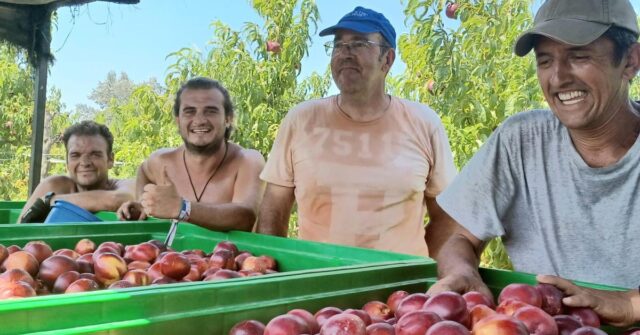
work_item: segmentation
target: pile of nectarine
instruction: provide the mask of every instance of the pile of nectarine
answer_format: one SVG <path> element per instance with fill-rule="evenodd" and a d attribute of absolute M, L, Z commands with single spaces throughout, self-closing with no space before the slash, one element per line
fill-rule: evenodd
<path fill-rule="evenodd" d="M 425 293 L 409 293 L 401 290 L 393 292 L 385 301 L 369 301 L 360 309 L 350 309 L 342 310 L 336 307 L 325 307 L 313 313 L 302 309 L 295 309 L 270 320 L 266 325 L 256 320 L 249 320 L 238 323 L 230 330 L 229 335 L 292 335 L 309 334 L 332 335 L 462 335 L 466 334 L 483 335 L 525 335 L 529 334 L 550 335 L 588 335 L 607 334 L 600 329 L 600 320 L 593 310 L 586 308 L 570 308 L 562 304 L 563 293 L 553 286 L 546 284 L 531 285 L 514 283 L 503 288 L 498 298 L 498 306 L 494 305 L 492 299 L 478 292 L 469 292 L 462 295 L 454 292 L 443 292 L 430 296 Z M 637 334 L 630 331 L 624 334 Z"/>
<path fill-rule="evenodd" d="M 5 247 L 0 244 L 0 300 L 54 293 L 64 293 L 90 291 L 106 288 L 122 288 L 191 281 L 210 281 L 266 274 L 276 272 L 277 264 L 271 256 L 255 256 L 246 251 L 239 251 L 236 245 L 229 241 L 223 241 L 217 244 L 210 254 L 197 249 L 178 252 L 166 247 L 160 242 L 156 240 L 125 246 L 120 243 L 108 241 L 98 245 L 89 239 L 81 239 L 73 249 L 63 249 L 53 250 L 45 241 L 30 241 L 22 248 L 15 245 Z"/>

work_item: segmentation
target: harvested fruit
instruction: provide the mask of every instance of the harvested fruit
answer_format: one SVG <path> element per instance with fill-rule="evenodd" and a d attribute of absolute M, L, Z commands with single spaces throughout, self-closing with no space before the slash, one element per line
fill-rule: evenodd
<path fill-rule="evenodd" d="M 167 247 L 161 242 L 154 240 L 131 245 L 126 245 L 113 241 L 106 241 L 99 244 L 89 239 L 85 238 L 77 241 L 72 249 L 66 248 L 52 249 L 46 241 L 29 241 L 22 247 L 15 245 L 8 247 L 0 246 L 0 299 L 27 297 L 41 295 L 91 291 L 99 289 L 123 289 L 133 287 L 184 282 L 222 280 L 252 276 L 259 276 L 277 272 L 277 263 L 274 258 L 266 255 L 254 255 L 247 251 L 240 251 L 232 241 L 222 241 L 215 246 L 211 255 L 202 250 L 192 249 L 179 252 Z M 247 270 L 235 271 L 243 265 L 246 258 L 253 258 L 252 266 L 260 271 Z M 32 291 L 23 287 L 30 286 Z"/>

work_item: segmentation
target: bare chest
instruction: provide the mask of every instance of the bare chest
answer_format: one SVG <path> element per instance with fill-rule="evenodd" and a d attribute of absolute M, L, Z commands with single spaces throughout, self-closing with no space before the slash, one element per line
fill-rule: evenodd
<path fill-rule="evenodd" d="M 231 169 L 226 169 L 217 173 L 211 178 L 212 173 L 206 174 L 187 173 L 183 167 L 181 171 L 177 171 L 175 185 L 179 195 L 189 200 L 194 202 L 211 203 L 215 204 L 232 202 L 236 177 L 236 172 Z"/>

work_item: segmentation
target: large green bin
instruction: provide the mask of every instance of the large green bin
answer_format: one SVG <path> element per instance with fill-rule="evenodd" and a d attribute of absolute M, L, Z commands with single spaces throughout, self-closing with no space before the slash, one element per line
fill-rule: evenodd
<path fill-rule="evenodd" d="M 346 308 L 361 308 L 364 303 L 373 300 L 385 300 L 391 292 L 401 289 L 411 292 L 423 292 L 437 280 L 436 264 L 430 259 L 413 256 L 238 232 L 223 233 L 210 231 L 190 224 L 180 224 L 173 246 L 178 250 L 198 248 L 208 251 L 220 240 L 232 240 L 242 249 L 275 257 L 279 262 L 281 273 L 267 276 L 243 278 L 217 282 L 199 282 L 117 290 L 108 290 L 78 294 L 47 296 L 0 302 L 0 320 L 8 320 L 0 330 L 0 334 L 40 333 L 45 334 L 226 334 L 233 325 L 241 320 L 256 319 L 266 323 L 272 318 L 295 308 L 303 308 L 313 312 L 327 306 Z M 88 237 L 97 242 L 113 240 L 127 244 L 137 243 L 151 239 L 163 239 L 169 226 L 167 221 L 144 223 L 118 223 L 39 225 L 0 225 L 0 243 L 22 245 L 31 240 L 45 240 L 55 248 L 70 247 L 80 238 Z M 496 296 L 502 288 L 511 283 L 535 284 L 535 276 L 531 274 L 481 268 L 481 275 Z M 620 290 L 616 287 L 585 283 L 577 283 L 584 286 L 601 289 Z M 619 329 L 603 327 L 609 334 L 618 334 Z"/>
<path fill-rule="evenodd" d="M 402 285 L 412 289 L 426 290 L 425 276 L 429 269 L 435 277 L 435 267 L 432 260 L 422 257 L 275 237 L 236 231 L 225 233 L 210 231 L 194 225 L 181 223 L 173 243 L 175 250 L 202 249 L 208 252 L 221 240 L 232 240 L 240 248 L 259 255 L 264 254 L 272 256 L 278 261 L 280 273 L 266 276 L 242 278 L 225 281 L 186 283 L 119 290 L 106 290 L 80 294 L 54 295 L 22 299 L 0 301 L 0 320 L 13 320 L 1 328 L 0 334 L 42 332 L 54 334 L 89 333 L 98 331 L 106 333 L 167 334 L 222 334 L 237 321 L 259 315 L 266 317 L 283 310 L 282 304 L 289 305 L 301 301 L 306 307 L 331 303 L 333 295 L 346 304 L 351 298 L 365 292 L 384 288 L 387 293 Z M 96 242 L 111 241 L 133 244 L 153 239 L 163 240 L 170 224 L 166 221 L 128 223 L 118 222 L 42 225 L 0 225 L 0 243 L 6 246 L 14 244 L 21 246 L 32 240 L 44 240 L 54 248 L 72 248 L 80 238 L 90 238 Z"/>
<path fill-rule="evenodd" d="M 373 300 L 384 301 L 394 291 L 423 292 L 438 279 L 435 263 L 417 259 L 401 261 L 289 272 L 263 277 L 253 277 L 213 283 L 199 282 L 155 287 L 151 289 L 136 288 L 51 297 L 40 297 L 18 300 L 6 304 L 0 303 L 0 319 L 13 321 L 0 333 L 5 334 L 31 333 L 54 334 L 207 334 L 225 335 L 234 324 L 243 320 L 256 319 L 266 324 L 271 319 L 292 309 L 301 308 L 314 312 L 324 307 L 331 306 L 342 308 L 360 308 L 367 302 Z M 484 280 L 496 294 L 505 286 L 513 282 L 535 284 L 535 275 L 500 270 L 482 269 L 481 274 Z M 606 326 L 604 330 L 610 334 L 619 334 L 622 330 Z M 585 286 L 614 289 L 610 287 L 581 283 Z"/>
<path fill-rule="evenodd" d="M 39 297 L 0 303 L 0 320 L 12 320 L 3 326 L 1 334 L 13 334 L 37 332 L 44 334 L 82 334 L 86 333 L 107 334 L 226 334 L 235 323 L 247 319 L 257 319 L 267 322 L 270 318 L 294 308 L 303 308 L 314 311 L 328 305 L 345 308 L 352 306 L 360 307 L 367 301 L 387 296 L 396 289 L 403 289 L 414 292 L 426 290 L 426 276 L 435 276 L 435 264 L 423 261 L 415 260 L 373 265 L 362 265 L 319 270 L 299 271 L 261 277 L 250 277 L 218 282 L 198 282 L 159 286 L 149 289 L 129 289 L 62 295 L 54 297 Z"/>
<path fill-rule="evenodd" d="M 25 201 L 0 201 L 0 209 L 16 209 L 21 210 L 25 203 Z"/>
<path fill-rule="evenodd" d="M 224 323 L 221 329 L 216 326 L 207 334 L 227 334 L 231 327 L 239 321 L 249 319 L 256 319 L 266 324 L 272 318 L 295 308 L 307 309 L 313 313 L 324 307 L 333 306 L 344 309 L 349 308 L 361 308 L 367 302 L 373 300 L 386 301 L 390 293 L 397 290 L 405 290 L 411 293 L 423 292 L 437 281 L 437 273 L 436 264 L 423 264 L 398 263 L 391 265 L 383 265 L 378 268 L 373 266 L 326 272 L 318 280 L 318 285 L 324 283 L 324 288 L 317 291 L 308 291 L 303 295 L 295 297 L 288 296 L 286 289 L 282 294 L 282 299 L 277 299 L 277 295 L 267 301 L 253 304 L 247 304 L 231 311 L 225 312 L 217 319 Z M 497 299 L 499 292 L 506 286 L 512 283 L 536 284 L 535 275 L 519 272 L 481 268 L 480 274 Z M 151 324 L 136 326 L 126 330 L 123 334 L 136 334 L 137 329 L 148 329 L 158 330 L 162 328 L 159 323 L 157 328 Z M 610 286 L 580 282 L 576 282 L 579 286 L 608 290 L 624 290 Z M 625 330 L 604 325 L 602 329 L 609 334 L 619 334 Z M 198 333 L 198 329 L 183 325 L 181 321 L 175 324 L 190 332 Z M 347 282 L 341 282 L 339 278 L 344 278 Z M 170 327 L 171 321 L 165 326 Z"/>
<path fill-rule="evenodd" d="M 7 208 L 1 209 L 0 207 L 0 224 L 12 224 L 17 223 L 19 218 L 20 218 L 21 208 L 17 209 L 11 209 Z M 103 221 L 118 221 L 117 215 L 115 212 L 101 211 L 94 214 Z M 159 221 L 159 219 L 149 217 L 146 221 Z"/>
<path fill-rule="evenodd" d="M 12 223 L 16 223 L 19 219 L 19 215 L 26 201 L 0 201 L 0 224 Z"/>
<path fill-rule="evenodd" d="M 25 201 L 0 201 L 0 224 L 12 224 L 17 223 L 20 216 L 20 214 L 25 203 Z M 103 221 L 118 221 L 118 218 L 115 212 L 103 211 L 98 212 L 94 214 Z M 149 217 L 146 221 L 158 221 L 159 219 Z"/>
<path fill-rule="evenodd" d="M 240 249 L 248 250 L 255 254 L 267 254 L 277 259 L 283 271 L 292 271 L 322 268 L 337 266 L 416 259 L 433 261 L 423 257 L 373 250 L 291 239 L 280 238 L 266 235 L 235 231 L 225 233 L 212 231 L 189 223 L 180 223 L 172 245 L 176 250 L 201 249 L 209 253 L 219 241 L 228 240 L 235 242 Z M 73 223 L 41 224 L 16 224 L 0 225 L 0 243 L 6 246 L 14 244 L 21 246 L 32 240 L 44 240 L 54 249 L 65 248 L 73 248 L 77 241 L 86 237 L 97 243 L 108 241 L 115 241 L 125 244 L 135 244 L 154 239 L 164 241 L 171 222 L 164 220 L 158 220 L 151 222 L 143 222 L 139 221 L 129 222 Z"/>
<path fill-rule="evenodd" d="M 21 209 L 0 209 L 0 224 L 8 224 L 17 223 L 20 216 Z"/>

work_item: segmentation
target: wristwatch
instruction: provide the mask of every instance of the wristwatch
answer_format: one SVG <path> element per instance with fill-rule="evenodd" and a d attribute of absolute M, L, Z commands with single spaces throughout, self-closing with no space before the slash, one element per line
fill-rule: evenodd
<path fill-rule="evenodd" d="M 51 205 L 51 201 L 53 197 L 55 194 L 56 193 L 51 191 L 46 193 L 43 199 L 44 204 L 50 207 Z"/>

